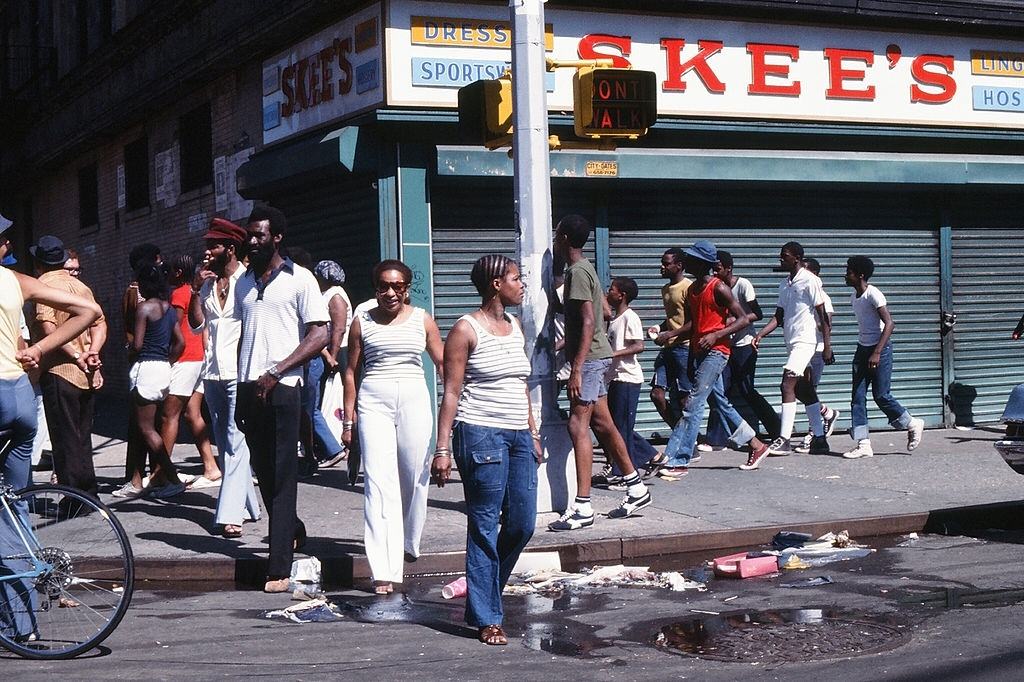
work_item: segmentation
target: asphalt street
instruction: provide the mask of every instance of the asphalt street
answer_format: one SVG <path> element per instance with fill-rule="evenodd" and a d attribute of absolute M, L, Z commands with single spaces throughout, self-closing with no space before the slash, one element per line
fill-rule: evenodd
<path fill-rule="evenodd" d="M 25 661 L 0 652 L 0 668 L 13 679 L 191 679 L 200 680 L 239 676 L 284 679 L 560 679 L 626 680 L 643 679 L 744 679 L 923 680 L 958 678 L 1002 680 L 1015 678 L 1024 659 L 1018 629 L 1024 615 L 1024 581 L 1019 568 L 1024 558 L 1024 532 L 988 531 L 976 537 L 924 535 L 915 540 L 895 537 L 865 539 L 878 550 L 868 557 L 748 580 L 709 579 L 707 592 L 609 588 L 506 598 L 509 647 L 484 647 L 461 622 L 461 603 L 443 601 L 439 591 L 449 576 L 422 577 L 406 585 L 406 594 L 382 599 L 358 591 L 332 592 L 328 596 L 347 614 L 336 622 L 299 624 L 263 615 L 291 604 L 288 597 L 251 591 L 187 592 L 141 586 L 123 623 L 99 651 L 66 663 Z M 706 578 L 700 556 L 661 557 L 657 570 L 682 570 L 691 577 Z M 826 576 L 834 582 L 817 587 L 796 588 L 783 585 Z"/>

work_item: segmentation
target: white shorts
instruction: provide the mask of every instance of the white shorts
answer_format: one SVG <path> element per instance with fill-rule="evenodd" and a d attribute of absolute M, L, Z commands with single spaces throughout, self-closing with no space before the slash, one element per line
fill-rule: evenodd
<path fill-rule="evenodd" d="M 801 343 L 797 342 L 788 346 L 788 357 L 783 369 L 801 377 L 810 363 L 815 353 L 816 343 Z"/>
<path fill-rule="evenodd" d="M 169 391 L 171 368 L 169 362 L 156 360 L 147 360 L 137 362 L 132 366 L 129 375 L 131 389 L 136 391 L 140 398 L 147 401 L 154 402 L 161 401 L 167 397 Z"/>
<path fill-rule="evenodd" d="M 169 395 L 186 397 L 190 398 L 201 385 L 201 374 L 203 366 L 203 361 L 176 362 L 171 366 Z"/>

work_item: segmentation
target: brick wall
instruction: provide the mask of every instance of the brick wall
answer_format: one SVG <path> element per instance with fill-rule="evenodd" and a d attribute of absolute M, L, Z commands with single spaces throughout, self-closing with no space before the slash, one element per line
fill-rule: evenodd
<path fill-rule="evenodd" d="M 53 233 L 81 254 L 82 278 L 93 290 L 108 319 L 109 339 L 103 352 L 107 393 L 122 396 L 127 392 L 127 361 L 123 345 L 124 331 L 120 311 L 121 295 L 132 278 L 128 262 L 129 251 L 141 242 L 157 243 L 166 262 L 183 252 L 202 255 L 204 228 L 188 231 L 189 217 L 205 213 L 203 224 L 216 215 L 237 219 L 245 217 L 217 211 L 213 184 L 176 196 L 170 201 L 156 200 L 158 179 L 153 161 L 156 154 L 179 145 L 178 117 L 206 101 L 210 102 L 213 157 L 228 156 L 249 147 L 258 148 L 261 122 L 260 113 L 261 64 L 256 60 L 241 66 L 196 91 L 182 93 L 173 107 L 164 108 L 144 123 L 127 127 L 43 178 L 32 192 L 32 221 L 35 237 Z M 123 147 L 146 134 L 149 140 L 149 207 L 132 211 L 117 208 L 117 167 L 123 164 Z M 79 227 L 78 170 L 93 162 L 97 163 L 99 198 L 99 227 L 84 230 Z"/>

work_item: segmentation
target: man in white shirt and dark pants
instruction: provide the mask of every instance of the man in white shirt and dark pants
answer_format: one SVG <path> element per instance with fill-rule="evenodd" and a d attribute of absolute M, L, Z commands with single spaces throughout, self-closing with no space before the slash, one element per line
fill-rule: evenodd
<path fill-rule="evenodd" d="M 820 329 L 823 347 L 822 354 L 825 364 L 832 364 L 835 360 L 831 348 L 831 324 L 825 310 L 824 297 L 819 279 L 803 267 L 804 249 L 798 242 L 787 242 L 781 249 L 779 258 L 781 270 L 790 274 L 779 286 L 779 298 L 774 316 L 754 338 L 752 343 L 756 350 L 761 340 L 779 326 L 783 326 L 788 355 L 784 368 L 781 387 L 782 401 L 780 432 L 767 451 L 768 455 L 777 456 L 788 455 L 794 451 L 790 443 L 795 419 L 797 397 L 806 407 L 813 438 L 814 451 L 828 451 L 818 397 L 814 386 L 804 375 L 815 353 Z"/>
<path fill-rule="evenodd" d="M 296 518 L 297 479 L 297 450 L 301 413 L 301 384 L 304 364 L 327 346 L 328 310 L 312 273 L 280 255 L 280 248 L 286 232 L 286 220 L 282 212 L 270 206 L 256 206 L 250 215 L 247 227 L 250 267 L 238 282 L 235 291 L 235 304 L 242 322 L 238 374 L 239 380 L 236 419 L 246 437 L 265 506 L 270 517 L 270 548 L 265 593 L 287 592 L 294 550 L 306 543 L 305 525 Z"/>

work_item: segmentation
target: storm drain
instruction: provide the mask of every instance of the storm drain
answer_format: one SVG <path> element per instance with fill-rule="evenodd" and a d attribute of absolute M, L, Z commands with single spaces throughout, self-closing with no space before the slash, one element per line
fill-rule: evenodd
<path fill-rule="evenodd" d="M 905 644 L 910 638 L 907 625 L 896 622 L 892 616 L 827 609 L 810 608 L 751 612 L 747 611 L 705 616 L 681 621 L 662 627 L 655 643 L 663 649 L 697 658 L 727 662 L 802 662 L 853 657 L 889 650 Z"/>

